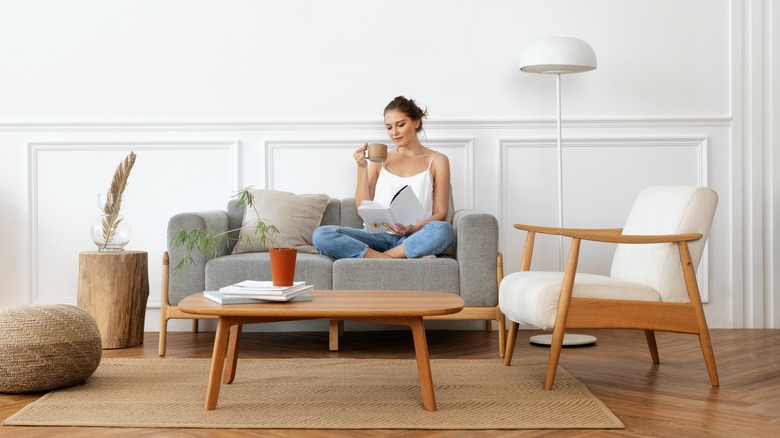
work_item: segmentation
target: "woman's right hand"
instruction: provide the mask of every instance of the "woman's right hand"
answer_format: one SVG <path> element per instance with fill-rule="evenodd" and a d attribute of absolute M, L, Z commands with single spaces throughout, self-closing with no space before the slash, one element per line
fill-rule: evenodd
<path fill-rule="evenodd" d="M 366 155 L 368 147 L 367 141 L 363 146 L 359 148 L 353 153 L 353 157 L 357 163 L 358 167 L 367 167 L 368 159 L 367 161 Z"/>

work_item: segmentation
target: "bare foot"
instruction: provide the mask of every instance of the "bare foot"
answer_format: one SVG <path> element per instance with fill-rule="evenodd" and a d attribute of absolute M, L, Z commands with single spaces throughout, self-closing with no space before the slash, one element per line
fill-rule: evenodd
<path fill-rule="evenodd" d="M 434 255 L 428 255 L 420 257 L 421 258 L 436 258 L 436 256 Z"/>
<path fill-rule="evenodd" d="M 392 258 L 391 256 L 381 252 L 379 252 L 369 248 L 363 257 L 366 258 Z"/>

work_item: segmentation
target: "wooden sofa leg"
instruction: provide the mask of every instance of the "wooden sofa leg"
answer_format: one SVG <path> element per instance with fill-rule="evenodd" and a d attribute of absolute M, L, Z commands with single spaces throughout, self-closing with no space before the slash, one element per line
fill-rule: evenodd
<path fill-rule="evenodd" d="M 160 332 L 159 334 L 158 353 L 159 356 L 165 356 L 166 352 L 167 330 L 167 326 L 168 320 L 167 315 L 162 314 L 161 317 Z"/>
<path fill-rule="evenodd" d="M 197 319 L 193 319 L 192 322 L 192 333 L 199 333 L 199 320 Z"/>
<path fill-rule="evenodd" d="M 158 348 L 158 356 L 165 356 L 166 352 L 167 330 L 167 325 L 170 314 L 169 313 L 170 308 L 168 299 L 169 277 L 169 255 L 167 251 L 163 253 L 162 260 L 162 273 L 161 296 L 160 319 L 160 328 Z"/>
<path fill-rule="evenodd" d="M 504 357 L 505 353 L 507 340 L 506 337 L 506 324 L 504 315 L 497 306 L 496 309 L 496 320 L 498 324 L 499 351 L 499 356 Z"/>
<path fill-rule="evenodd" d="M 508 337 L 506 343 L 506 350 L 504 356 L 504 362 L 505 366 L 510 366 L 512 358 L 518 332 L 519 327 L 519 323 L 514 321 L 510 321 L 510 326 L 508 332 Z"/>

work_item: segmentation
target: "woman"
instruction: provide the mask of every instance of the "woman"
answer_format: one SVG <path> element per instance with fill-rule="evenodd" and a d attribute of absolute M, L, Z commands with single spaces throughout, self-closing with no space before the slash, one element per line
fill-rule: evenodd
<path fill-rule="evenodd" d="M 410 258 L 433 257 L 447 249 L 452 243 L 454 232 L 452 226 L 445 221 L 449 204 L 450 192 L 450 171 L 448 157 L 421 145 L 417 135 L 422 129 L 422 119 L 427 117 L 427 111 L 420 109 L 413 100 L 400 96 L 389 103 L 384 110 L 384 123 L 389 136 L 398 148 L 388 154 L 384 163 L 369 162 L 366 157 L 367 143 L 352 153 L 357 165 L 357 180 L 355 196 L 356 208 L 365 200 L 372 200 L 386 204 L 390 203 L 393 195 L 404 185 L 410 185 L 426 213 L 421 221 L 415 224 L 407 225 L 397 223 L 388 225 L 389 232 L 372 234 L 363 229 L 335 226 L 321 226 L 313 233 L 313 244 L 323 254 L 333 258 Z"/>

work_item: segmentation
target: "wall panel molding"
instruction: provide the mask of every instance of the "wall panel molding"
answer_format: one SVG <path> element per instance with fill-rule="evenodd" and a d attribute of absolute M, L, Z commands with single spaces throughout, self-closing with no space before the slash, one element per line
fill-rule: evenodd
<path fill-rule="evenodd" d="M 104 152 L 122 150 L 151 151 L 176 150 L 184 153 L 178 156 L 200 162 L 198 170 L 214 164 L 204 163 L 198 151 L 220 151 L 220 157 L 229 156 L 229 166 L 220 158 L 219 173 L 229 178 L 231 194 L 241 186 L 252 184 L 270 189 L 307 193 L 337 193 L 337 197 L 350 197 L 354 192 L 354 163 L 349 155 L 363 141 L 388 143 L 383 125 L 375 121 L 302 121 L 249 123 L 242 122 L 45 124 L 16 124 L 16 128 L 42 128 L 34 132 L 9 132 L 4 134 L 28 148 L 29 216 L 27 293 L 29 302 L 75 302 L 70 277 L 77 269 L 77 255 L 68 255 L 69 271 L 54 272 L 69 286 L 58 292 L 41 282 L 60 249 L 49 246 L 40 251 L 41 230 L 53 222 L 49 213 L 41 217 L 39 207 L 54 196 L 56 175 L 40 176 L 40 159 L 64 152 L 83 153 L 78 160 L 106 157 Z M 507 249 L 516 244 L 508 213 L 515 207 L 509 204 L 520 186 L 512 188 L 522 176 L 516 167 L 518 157 L 524 164 L 542 170 L 547 167 L 545 153 L 555 148 L 555 121 L 551 119 L 527 120 L 490 119 L 480 120 L 426 120 L 426 137 L 423 142 L 451 157 L 457 208 L 477 208 L 496 215 L 500 224 L 499 249 L 505 254 L 506 268 L 516 268 Z M 647 149 L 665 149 L 664 156 L 674 155 L 669 148 L 685 151 L 685 165 L 700 184 L 710 185 L 710 172 L 723 176 L 722 161 L 731 122 L 729 118 L 700 117 L 694 118 L 632 119 L 573 119 L 564 121 L 564 149 L 588 160 L 589 148 L 614 149 L 617 155 L 629 160 L 632 154 L 653 155 Z M 150 283 L 152 287 L 148 309 L 159 307 L 159 274 L 158 252 L 164 247 L 165 236 L 155 236 L 153 241 L 139 249 L 150 248 Z M 704 302 L 710 302 L 710 289 L 708 276 L 706 270 L 701 277 Z M 84 196 L 84 187 L 94 187 L 93 182 L 82 181 L 68 198 Z M 171 178 L 190 179 L 194 173 L 179 168 L 171 172 Z M 224 208 L 225 191 L 210 195 L 218 208 Z M 526 200 L 538 212 L 551 211 L 552 205 Z M 639 174 L 641 182 L 658 174 L 655 167 Z M 177 212 L 192 211 L 198 200 L 189 200 Z M 39 197 L 37 181 L 46 183 L 45 200 Z M 534 151 L 529 155 L 516 155 L 512 164 L 507 154 L 517 154 L 519 150 Z M 290 187 L 296 171 L 300 178 L 313 178 Z M 347 189 L 346 196 L 331 190 L 332 185 Z M 158 218 L 166 216 L 158 206 L 152 205 Z M 89 221 L 77 218 L 79 213 L 74 211 L 70 222 Z M 333 165 L 335 178 L 324 182 Z M 725 184 L 721 176 L 712 181 L 714 186 Z M 588 185 L 593 183 L 588 175 L 579 175 Z M 0 131 L 9 130 L 9 124 L 0 124 Z M 200 182 L 197 190 L 202 191 L 208 183 Z M 713 157 L 708 156 L 709 145 L 713 145 Z M 156 184 L 150 178 L 140 184 Z M 216 185 L 226 187 L 223 177 Z M 720 294 L 716 306 L 724 305 Z M 608 207 L 604 214 L 608 217 L 613 211 Z M 705 251 L 704 270 L 709 265 Z M 104 162 L 98 169 L 107 170 Z M 730 197 L 724 192 L 724 202 Z"/>
<path fill-rule="evenodd" d="M 57 141 L 31 141 L 27 142 L 28 156 L 29 255 L 28 290 L 28 302 L 34 304 L 63 303 L 76 304 L 76 296 L 72 294 L 77 284 L 64 284 L 56 291 L 47 290 L 48 296 L 41 296 L 41 279 L 58 275 L 41 268 L 43 255 L 48 260 L 58 257 L 63 270 L 69 278 L 75 278 L 78 270 L 78 257 L 64 254 L 62 248 L 79 248 L 84 251 L 95 250 L 94 244 L 86 246 L 70 241 L 83 242 L 82 232 L 88 236 L 88 228 L 98 216 L 97 194 L 100 190 L 95 191 L 93 201 L 82 207 L 79 202 L 84 193 L 64 193 L 54 188 L 51 172 L 61 167 L 88 167 L 96 164 L 79 162 L 85 152 L 94 157 L 108 151 L 113 158 L 116 152 L 135 151 L 138 157 L 130 177 L 128 189 L 132 188 L 144 196 L 158 198 L 158 202 L 177 206 L 177 199 L 186 202 L 186 196 L 164 190 L 171 187 L 169 179 L 183 177 L 179 175 L 154 174 L 142 179 L 139 166 L 149 165 L 155 158 L 149 159 L 151 153 L 176 154 L 219 156 L 228 164 L 224 169 L 217 170 L 205 167 L 214 176 L 207 179 L 223 181 L 226 190 L 235 190 L 238 182 L 238 140 L 192 141 L 184 140 L 168 141 L 148 140 L 126 141 L 81 141 L 77 140 Z M 160 219 L 157 210 L 143 210 L 131 219 L 133 238 L 139 241 L 159 231 L 158 222 L 167 218 Z M 150 293 L 148 308 L 159 307 L 159 285 L 157 279 L 161 269 L 158 257 L 160 250 L 149 247 L 150 287 L 158 293 Z M 73 197 L 71 211 L 63 211 L 56 217 L 40 213 L 44 204 L 58 202 L 65 197 Z M 157 158 L 157 167 L 164 169 L 173 165 L 167 161 L 167 155 Z M 63 186 L 75 185 L 94 186 L 84 181 L 62 181 Z M 183 167 L 192 167 L 194 172 L 200 171 L 198 162 L 188 162 Z M 61 227 L 63 231 L 51 240 L 51 228 Z M 46 184 L 50 192 L 41 194 L 42 178 L 46 178 Z M 101 177 L 99 187 L 109 188 L 110 177 L 104 181 Z M 164 246 L 164 236 L 160 242 L 149 242 L 150 246 Z M 100 166 L 92 170 L 110 170 L 113 175 L 113 167 Z M 111 166 L 115 166 L 119 162 L 112 159 Z M 54 264 L 50 262 L 43 263 L 50 268 Z M 50 237 L 41 239 L 45 231 Z M 69 226 L 74 224 L 74 229 L 69 233 Z"/>
<path fill-rule="evenodd" d="M 580 148 L 611 148 L 629 150 L 639 148 L 659 148 L 659 154 L 669 154 L 669 150 L 692 150 L 695 157 L 689 165 L 692 178 L 685 183 L 707 186 L 709 177 L 708 162 L 708 138 L 701 136 L 642 136 L 620 137 L 607 136 L 599 138 L 566 138 L 563 144 L 564 156 L 564 191 L 569 184 L 587 184 L 587 182 L 566 180 L 568 166 L 588 166 L 587 162 L 572 164 L 566 161 L 566 155 Z M 519 266 L 519 259 L 512 263 L 522 249 L 511 252 L 507 248 L 523 244 L 515 236 L 507 235 L 513 229 L 508 212 L 512 202 L 510 195 L 512 184 L 511 177 L 523 172 L 522 163 L 516 166 L 511 162 L 510 153 L 514 150 L 536 150 L 541 151 L 550 150 L 554 153 L 557 146 L 557 139 L 541 138 L 529 138 L 525 139 L 499 139 L 500 156 L 499 177 L 499 210 L 498 217 L 500 229 L 509 231 L 504 236 L 500 236 L 500 249 L 505 255 L 505 260 L 513 267 Z M 697 273 L 703 302 L 709 303 L 709 244 L 704 250 L 701 262 Z M 601 190 L 591 195 L 600 198 L 630 198 L 633 203 L 634 192 L 628 192 L 621 186 L 611 186 L 607 189 L 613 192 Z M 673 178 L 671 182 L 664 179 L 670 177 L 664 175 L 651 175 L 651 178 L 661 178 L 650 183 L 654 184 L 677 183 Z M 557 168 L 551 167 L 550 172 L 556 175 L 554 190 L 556 194 L 555 202 L 557 215 Z M 557 218 L 554 223 L 536 225 L 557 226 Z M 571 216 L 571 212 L 564 209 L 565 217 Z M 611 166 L 621 166 L 621 162 L 614 162 Z M 675 160 L 674 156 L 668 155 L 669 160 Z M 507 273 L 517 271 L 510 268 Z M 532 186 L 528 190 L 535 191 Z M 617 219 L 624 221 L 625 217 Z M 568 203 L 564 197 L 564 204 Z"/>
<path fill-rule="evenodd" d="M 697 149 L 699 155 L 697 172 L 697 184 L 708 185 L 708 137 L 661 137 L 653 136 L 651 137 L 614 137 L 592 138 L 566 138 L 563 143 L 564 150 L 572 148 L 592 146 L 620 148 L 625 147 L 653 147 L 660 146 L 683 147 L 693 147 Z M 507 177 L 510 173 L 507 155 L 508 150 L 512 148 L 557 148 L 557 139 L 543 138 L 518 139 L 499 139 L 499 147 L 501 151 L 500 161 L 499 186 L 501 208 L 499 208 L 499 220 L 503 221 L 505 217 L 504 207 L 509 201 L 506 196 Z"/>
<path fill-rule="evenodd" d="M 103 122 L 96 121 L 76 122 L 59 121 L 43 122 L 8 122 L 0 123 L 0 131 L 182 131 L 246 131 L 323 130 L 361 130 L 384 129 L 382 122 L 378 120 L 304 120 L 300 121 L 214 121 L 192 122 Z M 563 127 L 620 128 L 687 127 L 730 127 L 733 118 L 722 116 L 695 116 L 697 117 L 640 118 L 598 118 L 562 119 Z M 434 119 L 426 120 L 426 129 L 516 129 L 547 128 L 556 126 L 556 119 L 467 119 Z"/>

